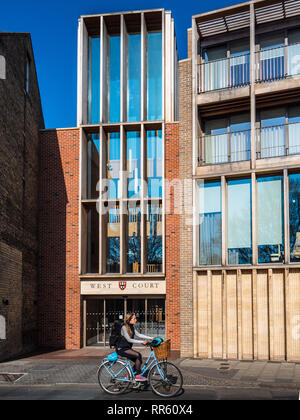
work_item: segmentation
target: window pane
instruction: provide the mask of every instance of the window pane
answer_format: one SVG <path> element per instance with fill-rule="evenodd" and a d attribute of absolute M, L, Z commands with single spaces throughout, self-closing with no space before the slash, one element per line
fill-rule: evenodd
<path fill-rule="evenodd" d="M 147 210 L 147 272 L 162 272 L 162 204 L 149 204 Z"/>
<path fill-rule="evenodd" d="M 120 194 L 119 188 L 120 172 L 120 133 L 108 133 L 107 142 L 107 154 L 108 158 L 107 165 L 107 183 L 108 193 L 107 198 L 114 199 L 119 198 Z"/>
<path fill-rule="evenodd" d="M 89 37 L 89 76 L 88 99 L 88 123 L 92 124 L 96 124 L 100 122 L 100 37 Z"/>
<path fill-rule="evenodd" d="M 106 269 L 107 273 L 120 273 L 120 211 L 118 207 L 115 208 L 110 208 L 108 212 L 107 233 L 106 256 L 107 258 L 106 263 Z"/>
<path fill-rule="evenodd" d="M 282 176 L 275 176 L 273 177 L 259 177 L 257 180 L 257 200 L 258 222 L 258 259 L 259 263 L 281 262 L 284 260 L 284 238 L 283 215 L 283 180 Z"/>
<path fill-rule="evenodd" d="M 221 182 L 214 182 L 212 183 L 208 183 L 200 184 L 199 192 L 200 196 L 199 198 L 200 212 L 200 265 L 221 265 L 222 257 L 222 226 L 221 203 Z"/>
<path fill-rule="evenodd" d="M 300 106 L 296 105 L 298 106 L 293 106 L 289 107 L 288 125 L 289 147 L 289 154 L 299 154 L 300 152 Z"/>
<path fill-rule="evenodd" d="M 128 37 L 128 54 L 127 61 L 128 59 L 127 90 L 127 114 L 128 112 L 127 121 L 140 121 L 141 107 L 141 34 L 130 34 Z"/>
<path fill-rule="evenodd" d="M 141 225 L 141 216 L 140 207 L 134 208 L 128 208 L 128 237 L 127 250 L 128 248 L 127 255 L 127 273 L 140 273 L 141 269 L 140 265 L 141 263 L 141 235 L 140 231 Z"/>
<path fill-rule="evenodd" d="M 89 134 L 87 138 L 87 195 L 86 199 L 94 199 L 99 197 L 99 190 L 97 190 L 99 178 L 99 157 L 100 145 L 99 134 Z"/>
<path fill-rule="evenodd" d="M 120 36 L 109 36 L 109 49 L 108 66 L 109 88 L 109 122 L 120 122 Z"/>
<path fill-rule="evenodd" d="M 127 132 L 127 170 L 128 192 L 128 198 L 136 198 L 140 196 L 140 190 L 141 174 L 140 170 L 141 166 L 141 151 L 140 132 Z"/>
<path fill-rule="evenodd" d="M 95 206 L 86 209 L 87 223 L 87 252 L 86 254 L 87 258 L 86 265 L 87 269 L 87 273 L 99 273 L 99 214 L 97 211 Z"/>
<path fill-rule="evenodd" d="M 244 180 L 236 180 L 228 181 L 228 260 L 229 264 L 252 264 L 252 229 L 251 227 L 252 223 L 251 210 L 251 181 L 249 178 Z"/>
<path fill-rule="evenodd" d="M 165 337 L 165 299 L 147 299 L 147 335 L 154 337 Z"/>
<path fill-rule="evenodd" d="M 300 258 L 300 174 L 293 174 L 289 176 L 289 212 L 290 234 L 290 258 L 291 262 L 298 262 L 299 264 Z"/>
<path fill-rule="evenodd" d="M 228 161 L 228 138 L 227 119 L 223 118 L 218 119 L 208 120 L 205 123 L 205 134 L 206 132 L 205 141 L 205 160 L 206 164 L 223 163 Z"/>
<path fill-rule="evenodd" d="M 225 45 L 221 47 L 215 47 L 207 49 L 204 54 L 205 64 L 205 91 L 214 90 L 224 88 L 228 86 L 228 70 L 227 53 L 227 49 Z"/>
<path fill-rule="evenodd" d="M 156 131 L 147 131 L 147 168 L 148 190 L 148 194 L 149 198 L 162 198 L 162 130 Z"/>
<path fill-rule="evenodd" d="M 147 120 L 162 120 L 162 32 L 148 32 L 148 55 L 147 78 L 147 94 L 148 98 L 147 105 Z"/>
<path fill-rule="evenodd" d="M 276 108 L 272 110 L 272 109 L 261 111 L 261 157 L 264 158 L 285 155 L 285 108 Z"/>

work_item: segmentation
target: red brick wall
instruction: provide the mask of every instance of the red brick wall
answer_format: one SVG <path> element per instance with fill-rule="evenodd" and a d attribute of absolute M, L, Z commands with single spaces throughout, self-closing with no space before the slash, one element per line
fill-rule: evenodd
<path fill-rule="evenodd" d="M 39 295 L 38 300 L 39 322 L 39 342 L 41 346 L 71 349 L 81 347 L 80 325 L 81 315 L 80 282 L 78 271 L 79 239 L 79 158 L 80 142 L 78 129 L 40 131 L 40 167 L 39 252 L 40 256 L 39 269 Z"/>
<path fill-rule="evenodd" d="M 166 265 L 166 336 L 172 340 L 172 350 L 180 350 L 180 215 L 176 211 L 176 203 L 173 198 L 177 190 L 172 188 L 165 191 L 166 204 L 166 208 L 171 210 L 167 212 L 165 221 L 166 237 L 165 253 Z M 179 123 L 171 123 L 165 125 L 165 179 L 168 181 L 179 179 Z"/>

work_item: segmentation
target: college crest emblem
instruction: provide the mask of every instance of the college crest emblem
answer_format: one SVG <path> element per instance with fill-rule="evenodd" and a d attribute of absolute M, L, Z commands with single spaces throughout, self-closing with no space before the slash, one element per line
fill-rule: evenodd
<path fill-rule="evenodd" d="M 126 289 L 126 287 L 127 283 L 125 281 L 121 281 L 120 283 L 119 281 L 119 287 L 121 291 L 122 289 L 122 291 Z"/>

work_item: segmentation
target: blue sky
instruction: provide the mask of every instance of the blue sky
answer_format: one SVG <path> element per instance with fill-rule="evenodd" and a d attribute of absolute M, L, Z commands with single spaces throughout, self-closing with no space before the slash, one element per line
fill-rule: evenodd
<path fill-rule="evenodd" d="M 187 57 L 187 42 L 186 31 L 191 25 L 191 15 L 242 2 L 231 0 L 210 0 L 209 2 L 189 0 L 146 0 L 142 1 L 132 0 L 123 1 L 117 0 L 107 2 L 96 0 L 53 0 L 45 2 L 38 0 L 0 0 L 1 5 L 0 14 L 0 31 L 23 32 L 30 32 L 32 37 L 46 128 L 67 127 L 76 127 L 77 66 L 77 25 L 80 15 L 144 9 L 164 8 L 171 11 L 175 20 L 175 27 L 180 60 Z"/>

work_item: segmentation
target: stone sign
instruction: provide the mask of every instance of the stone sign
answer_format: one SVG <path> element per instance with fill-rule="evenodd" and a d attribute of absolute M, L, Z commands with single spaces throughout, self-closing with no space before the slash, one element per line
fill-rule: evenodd
<path fill-rule="evenodd" d="M 166 282 L 163 280 L 121 280 L 117 281 L 113 280 L 109 281 L 105 280 L 85 280 L 81 282 L 81 294 L 84 295 L 140 295 L 157 295 L 166 294 Z"/>

